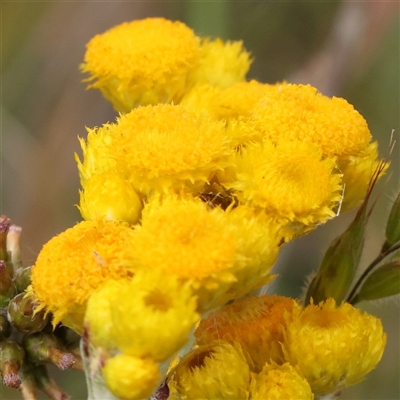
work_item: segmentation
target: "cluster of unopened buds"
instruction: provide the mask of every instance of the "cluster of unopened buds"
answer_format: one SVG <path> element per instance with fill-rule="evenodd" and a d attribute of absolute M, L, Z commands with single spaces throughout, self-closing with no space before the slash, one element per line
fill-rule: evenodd
<path fill-rule="evenodd" d="M 48 374 L 46 364 L 53 364 L 61 370 L 71 369 L 83 370 L 79 349 L 79 342 L 80 336 L 70 329 L 64 326 L 52 327 L 50 314 L 46 315 L 44 311 L 35 312 L 36 303 L 31 298 L 26 296 L 25 290 L 31 284 L 31 266 L 23 267 L 20 255 L 20 244 L 21 228 L 12 224 L 8 216 L 2 215 L 0 219 L 0 370 L 4 386 L 11 388 L 19 389 L 25 399 L 36 399 L 38 389 L 47 394 L 50 398 L 67 400 L 69 396 L 60 388 Z"/>
<path fill-rule="evenodd" d="M 89 74 L 90 87 L 98 88 L 120 114 L 116 121 L 88 130 L 87 139 L 80 138 L 83 157 L 76 156 L 81 183 L 79 210 L 84 220 L 46 242 L 17 297 L 3 285 L 8 311 L 5 322 L 28 334 L 21 342 L 4 340 L 3 345 L 12 348 L 13 369 L 2 355 L 3 380 L 8 386 L 13 373 L 14 386 L 28 387 L 38 373 L 45 370 L 28 367 L 50 361 L 64 368 L 81 366 L 76 351 L 79 335 L 83 369 L 87 380 L 89 399 L 306 399 L 338 395 L 343 389 L 361 381 L 380 362 L 387 340 L 380 320 L 353 307 L 361 301 L 391 297 L 399 293 L 400 196 L 395 201 L 386 224 L 386 238 L 379 255 L 361 275 L 358 271 L 368 219 L 372 209 L 369 203 L 374 186 L 390 165 L 381 159 L 364 118 L 345 99 L 324 96 L 311 86 L 285 83 L 271 84 L 245 80 L 252 59 L 241 43 L 199 37 L 184 24 L 153 17 L 120 25 L 90 40 L 81 70 Z M 301 300 L 264 293 L 276 276 L 271 270 L 283 246 L 340 214 L 360 205 L 354 221 L 331 245 Z M 9 252 L 4 249 L 4 270 L 10 286 L 18 285 L 23 268 L 8 269 Z M 74 337 L 63 342 L 58 333 Z M 16 326 L 28 323 L 29 329 Z"/>

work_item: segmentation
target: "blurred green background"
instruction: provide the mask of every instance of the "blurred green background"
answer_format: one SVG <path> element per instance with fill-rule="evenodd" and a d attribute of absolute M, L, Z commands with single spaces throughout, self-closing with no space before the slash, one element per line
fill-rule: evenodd
<path fill-rule="evenodd" d="M 80 151 L 77 136 L 86 136 L 85 126 L 94 127 L 115 119 L 116 113 L 97 91 L 86 90 L 78 66 L 82 62 L 86 43 L 96 34 L 124 21 L 154 16 L 161 16 L 187 23 L 200 35 L 219 36 L 225 39 L 242 40 L 255 59 L 248 77 L 271 83 L 282 80 L 313 84 L 324 94 L 345 97 L 365 117 L 375 138 L 379 141 L 381 154 L 386 154 L 392 129 L 399 142 L 400 54 L 399 3 L 386 1 L 353 2 L 347 1 L 179 1 L 75 2 L 69 1 L 25 2 L 1 1 L 2 41 L 1 106 L 1 183 L 0 211 L 10 217 L 14 223 L 23 227 L 22 253 L 25 265 L 33 264 L 42 245 L 53 236 L 81 220 L 77 209 L 79 181 L 73 154 Z M 325 225 L 312 234 L 293 243 L 285 248 L 275 270 L 281 274 L 273 288 L 281 294 L 299 296 L 306 275 L 315 270 L 330 241 L 344 229 L 354 214 L 350 212 Z M 362 383 L 343 392 L 341 399 L 400 399 L 399 368 L 399 307 L 393 303 L 360 305 L 369 312 L 382 318 L 388 337 L 387 349 L 380 364 Z M 383 236 L 382 222 L 388 214 L 390 200 L 399 188 L 399 143 L 392 156 L 389 181 L 383 179 L 379 186 L 382 193 L 370 224 L 363 264 L 367 265 L 378 252 Z M 76 399 L 86 399 L 84 376 L 74 372 L 60 373 L 52 369 L 61 386 Z M 0 387 L 0 399 L 19 399 L 20 393 Z"/>

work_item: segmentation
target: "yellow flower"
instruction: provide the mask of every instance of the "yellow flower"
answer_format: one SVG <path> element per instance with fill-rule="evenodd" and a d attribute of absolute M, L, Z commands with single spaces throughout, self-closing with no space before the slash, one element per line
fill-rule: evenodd
<path fill-rule="evenodd" d="M 188 72 L 199 63 L 199 41 L 192 30 L 184 24 L 177 21 L 173 22 L 162 18 L 148 18 L 146 19 L 123 23 L 91 39 L 87 46 L 84 61 L 81 67 L 83 72 L 88 72 L 91 76 L 88 81 L 94 81 L 89 87 L 99 88 L 106 99 L 112 102 L 115 109 L 121 112 L 127 112 L 139 105 L 153 104 L 171 102 L 178 103 L 185 89 Z"/>
<path fill-rule="evenodd" d="M 134 272 L 131 249 L 133 230 L 124 224 L 99 220 L 95 221 L 83 221 L 54 237 L 44 245 L 32 270 L 32 287 L 31 292 L 40 304 L 38 310 L 43 309 L 54 314 L 53 326 L 61 321 L 66 325 L 81 333 L 87 300 L 94 290 L 106 281 L 112 279 L 118 279 L 131 276 Z"/>
<path fill-rule="evenodd" d="M 359 382 L 376 366 L 382 356 L 386 341 L 386 337 L 380 320 L 366 313 L 362 314 L 359 309 L 353 308 L 348 302 L 336 307 L 334 299 L 329 299 L 318 305 L 310 305 L 303 310 L 295 311 L 291 320 L 288 324 L 283 344 L 283 350 L 286 360 L 296 368 L 302 376 L 306 378 L 315 394 L 322 395 L 335 392 Z"/>
<path fill-rule="evenodd" d="M 162 202 L 155 199 L 145 206 L 142 216 L 142 224 L 135 229 L 133 249 L 139 268 L 156 270 L 165 275 L 175 275 L 185 281 L 190 280 L 199 298 L 199 310 L 205 310 L 223 304 L 232 299 L 243 296 L 251 290 L 261 286 L 273 279 L 269 272 L 278 254 L 279 235 L 278 228 L 263 216 L 257 217 L 246 207 L 239 207 L 225 211 L 218 207 L 210 210 L 198 199 L 169 196 L 164 198 Z"/>
<path fill-rule="evenodd" d="M 93 220 L 103 217 L 109 220 L 116 220 L 125 221 L 131 224 L 135 224 L 140 218 L 142 207 L 141 199 L 129 181 L 115 171 L 110 173 L 97 174 L 93 174 L 85 183 L 80 193 L 80 202 L 79 209 L 84 220 Z"/>
<path fill-rule="evenodd" d="M 237 180 L 226 184 L 229 187 L 236 189 L 235 194 L 242 203 L 261 208 L 269 215 L 273 216 L 282 225 L 288 225 L 288 236 L 293 236 L 292 230 L 298 235 L 335 216 L 335 212 L 341 199 L 341 175 L 335 171 L 335 160 L 330 158 L 322 158 L 321 150 L 312 143 L 296 141 L 282 141 L 277 145 L 265 141 L 263 145 L 256 144 L 247 146 L 236 156 Z"/>
<path fill-rule="evenodd" d="M 213 41 L 205 37 L 201 42 L 200 51 L 200 58 L 199 63 L 190 74 L 188 79 L 193 84 L 209 84 L 213 86 L 228 87 L 236 83 L 244 80 L 252 61 L 248 52 L 244 49 L 242 41 L 230 42 L 224 42 L 219 38 Z"/>
<path fill-rule="evenodd" d="M 271 296 L 266 295 L 259 297 L 246 297 L 228 305 L 202 319 L 195 333 L 198 346 L 205 345 L 220 338 L 229 343 L 240 345 L 252 370 L 259 373 L 267 361 L 283 362 L 283 356 L 281 345 L 283 338 L 283 330 L 287 323 L 294 307 L 299 307 L 293 299 L 277 295 Z"/>
<path fill-rule="evenodd" d="M 196 311 L 196 300 L 188 284 L 182 284 L 175 276 L 165 275 L 156 270 L 149 269 L 148 271 L 139 271 L 130 282 L 122 284 L 119 291 L 118 298 L 113 298 L 115 292 L 111 292 L 110 305 L 113 324 L 111 330 L 112 340 L 122 352 L 134 356 L 145 358 L 149 357 L 157 361 L 164 361 L 173 355 L 187 342 L 189 334 L 200 317 Z"/>
<path fill-rule="evenodd" d="M 302 378 L 290 364 L 286 363 L 282 365 L 273 364 L 266 364 L 260 374 L 253 378 L 250 385 L 250 394 L 252 400 L 286 400 L 290 399 L 303 400 L 313 400 L 314 396 L 308 383 L 304 378 Z"/>
<path fill-rule="evenodd" d="M 102 371 L 107 385 L 110 391 L 121 400 L 137 400 L 147 398 L 152 394 L 157 387 L 161 377 L 157 363 L 150 359 L 142 359 L 124 354 L 120 354 L 112 358 L 108 359 Z"/>
<path fill-rule="evenodd" d="M 184 400 L 197 399 L 207 399 L 211 400 L 220 399 L 248 399 L 248 389 L 250 378 L 250 372 L 243 353 L 240 349 L 222 341 L 194 349 L 182 358 L 179 363 L 169 374 L 167 381 L 170 391 L 170 399 L 180 399 Z"/>
<path fill-rule="evenodd" d="M 127 114 L 120 116 L 118 123 L 104 126 L 88 137 L 88 142 L 84 149 L 87 155 L 92 141 L 97 145 L 96 135 L 103 138 L 103 142 L 107 142 L 107 155 L 104 160 L 107 170 L 110 158 L 116 162 L 114 169 L 126 175 L 138 191 L 147 195 L 155 191 L 165 191 L 169 189 L 179 189 L 186 184 L 191 186 L 208 181 L 213 173 L 227 165 L 226 156 L 232 152 L 229 143 L 229 138 L 226 133 L 222 122 L 216 121 L 205 115 L 199 116 L 181 106 L 165 105 L 140 107 Z M 86 165 L 86 156 L 84 164 L 80 167 L 86 177 L 96 169 L 90 165 L 97 163 L 102 171 L 103 160 L 101 152 L 93 161 Z"/>

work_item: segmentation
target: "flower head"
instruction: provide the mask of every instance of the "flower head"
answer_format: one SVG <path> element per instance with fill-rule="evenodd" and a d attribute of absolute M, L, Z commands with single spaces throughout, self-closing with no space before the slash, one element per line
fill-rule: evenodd
<path fill-rule="evenodd" d="M 252 370 L 259 373 L 267 361 L 283 362 L 283 356 L 281 345 L 283 338 L 283 332 L 294 307 L 299 307 L 294 299 L 277 295 L 271 296 L 265 295 L 260 297 L 247 297 L 232 303 L 212 313 L 202 320 L 195 332 L 196 341 L 198 345 L 205 345 L 221 338 L 231 344 L 240 345 Z"/>
<path fill-rule="evenodd" d="M 82 327 L 87 300 L 94 290 L 106 281 L 132 276 L 134 272 L 132 254 L 130 250 L 133 230 L 124 224 L 99 220 L 83 221 L 54 237 L 44 245 L 32 270 L 32 285 L 31 292 L 40 305 L 37 310 L 44 309 L 54 314 L 53 326 L 60 322 L 80 332 Z"/>
<path fill-rule="evenodd" d="M 111 158 L 117 164 L 113 167 L 127 176 L 137 190 L 147 195 L 158 191 L 162 192 L 172 188 L 180 189 L 184 184 L 193 186 L 197 182 L 203 183 L 209 180 L 212 174 L 226 165 L 226 156 L 232 152 L 229 143 L 229 138 L 225 131 L 223 124 L 210 118 L 205 115 L 199 116 L 183 107 L 170 105 L 157 105 L 138 108 L 127 114 L 120 116 L 117 123 L 105 125 L 92 134 L 104 138 L 102 142 L 107 142 L 107 154 L 105 158 L 105 164 Z M 88 148 L 92 142 L 98 143 L 88 136 L 88 143 L 85 147 L 85 152 L 89 153 Z M 102 154 L 94 161 L 101 166 L 103 162 Z M 90 163 L 86 168 L 86 157 L 85 162 L 80 169 L 84 171 L 91 168 Z"/>
<path fill-rule="evenodd" d="M 288 363 L 281 365 L 274 364 L 266 364 L 261 372 L 252 379 L 250 386 L 250 393 L 251 399 L 258 400 L 262 400 L 266 399 L 273 400 L 286 400 L 290 399 L 303 400 L 313 400 L 314 396 L 308 383 L 304 378 L 300 376 L 298 372 Z"/>
<path fill-rule="evenodd" d="M 335 210 L 341 198 L 341 175 L 335 171 L 335 160 L 330 158 L 323 159 L 321 151 L 316 145 L 307 142 L 293 141 L 283 141 L 276 145 L 267 141 L 262 145 L 249 145 L 236 157 L 237 179 L 226 185 L 237 190 L 235 194 L 241 202 L 263 209 L 267 214 L 273 216 L 283 225 L 291 224 L 288 228 L 301 233 L 308 227 L 312 228 L 317 224 L 322 223 L 335 216 Z"/>
<path fill-rule="evenodd" d="M 167 380 L 170 391 L 170 398 L 178 398 L 183 400 L 194 399 L 207 399 L 211 400 L 218 399 L 248 399 L 248 387 L 250 379 L 250 372 L 243 353 L 240 348 L 231 345 L 223 341 L 214 343 L 194 349 L 182 358 L 179 363 L 169 374 Z"/>
<path fill-rule="evenodd" d="M 239 207 L 225 211 L 219 207 L 209 210 L 206 204 L 197 199 L 186 197 L 168 196 L 161 201 L 154 199 L 145 206 L 142 216 L 142 224 L 135 229 L 132 251 L 140 268 L 156 270 L 165 275 L 174 275 L 185 281 L 191 281 L 199 298 L 199 308 L 203 310 L 212 308 L 244 295 L 254 288 L 262 286 L 273 278 L 269 273 L 278 253 L 279 228 L 262 216 L 258 217 L 245 207 Z"/>
<path fill-rule="evenodd" d="M 118 300 L 111 297 L 110 302 L 111 315 L 113 323 L 110 331 L 112 340 L 121 351 L 127 354 L 144 358 L 151 358 L 156 361 L 164 361 L 173 355 L 187 342 L 189 334 L 200 317 L 196 311 L 196 300 L 189 285 L 183 284 L 174 276 L 161 274 L 157 271 L 147 270 L 149 271 L 139 271 L 130 282 L 126 282 L 121 285 L 118 295 Z"/>
<path fill-rule="evenodd" d="M 199 41 L 192 30 L 183 23 L 170 21 L 163 18 L 148 18 L 121 24 L 100 35 L 96 35 L 87 45 L 84 62 L 81 67 L 83 71 L 91 74 L 91 87 L 99 88 L 103 94 L 113 105 L 118 111 L 127 112 L 139 105 L 173 102 L 177 103 L 184 92 L 188 73 L 199 62 Z"/>
<path fill-rule="evenodd" d="M 377 364 L 382 356 L 386 341 L 386 337 L 380 320 L 368 314 L 363 314 L 348 303 L 344 303 L 337 307 L 333 299 L 329 299 L 318 305 L 309 305 L 303 310 L 298 310 L 293 314 L 291 322 L 288 323 L 283 344 L 283 350 L 286 360 L 296 368 L 308 381 L 314 393 L 319 395 L 328 394 L 360 382 Z"/>

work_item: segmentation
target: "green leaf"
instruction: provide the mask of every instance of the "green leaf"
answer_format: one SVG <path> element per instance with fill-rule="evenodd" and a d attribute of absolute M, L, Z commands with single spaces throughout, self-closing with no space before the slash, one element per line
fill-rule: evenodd
<path fill-rule="evenodd" d="M 386 241 L 384 245 L 384 249 L 388 249 L 395 244 L 400 241 L 400 191 L 396 198 L 391 210 L 387 223 L 386 228 Z"/>
<path fill-rule="evenodd" d="M 369 275 L 369 276 L 364 283 L 359 292 L 355 297 L 352 303 L 354 304 L 361 301 L 368 300 L 375 300 L 384 298 L 395 295 L 400 293 L 400 261 L 396 260 L 382 266 Z"/>

